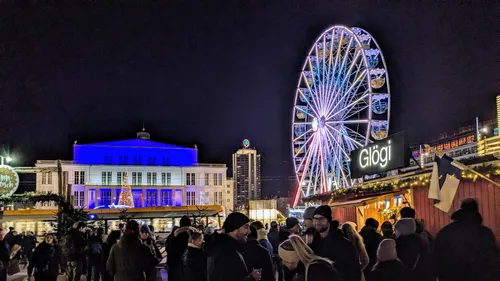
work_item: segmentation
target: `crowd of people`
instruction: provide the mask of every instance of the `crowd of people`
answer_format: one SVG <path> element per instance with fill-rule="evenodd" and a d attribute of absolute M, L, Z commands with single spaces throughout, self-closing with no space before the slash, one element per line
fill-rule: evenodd
<path fill-rule="evenodd" d="M 297 218 L 291 217 L 286 220 L 286 225 L 280 227 L 276 222 L 272 222 L 269 229 L 262 222 L 252 221 L 242 213 L 231 213 L 226 219 L 221 229 L 213 232 L 204 230 L 202 226 L 193 227 L 188 217 L 183 217 L 166 240 L 168 281 L 402 281 L 479 281 L 500 280 L 500 250 L 492 230 L 483 225 L 477 201 L 473 199 L 466 199 L 452 216 L 452 222 L 441 229 L 434 239 L 417 218 L 414 209 L 406 206 L 400 210 L 400 219 L 392 223 L 388 221 L 382 223 L 379 231 L 379 221 L 369 217 L 358 233 L 355 222 L 339 222 L 332 217 L 332 208 L 326 205 L 305 209 L 303 227 Z M 6 280 L 6 270 L 13 259 L 26 259 L 28 263 L 28 274 L 38 280 L 56 280 L 59 273 L 66 272 L 67 281 L 80 281 L 81 275 L 86 275 L 88 281 L 148 281 L 157 280 L 157 265 L 163 258 L 155 242 L 154 230 L 151 226 L 138 224 L 134 219 L 120 226 L 120 230 L 111 231 L 104 241 L 104 229 L 89 230 L 84 222 L 77 222 L 64 239 L 63 246 L 59 245 L 55 235 L 47 234 L 43 242 L 37 246 L 32 233 L 18 235 L 12 230 L 7 234 L 1 233 L 0 266 L 0 281 Z"/>

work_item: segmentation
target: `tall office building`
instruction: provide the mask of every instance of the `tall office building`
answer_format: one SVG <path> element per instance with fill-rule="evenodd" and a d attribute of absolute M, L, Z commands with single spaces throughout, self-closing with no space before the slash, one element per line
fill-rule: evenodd
<path fill-rule="evenodd" d="M 250 148 L 250 143 L 248 139 L 243 140 L 243 147 L 233 154 L 232 167 L 233 165 L 233 177 L 235 189 L 234 195 L 235 197 L 234 202 L 236 210 L 248 209 L 247 208 L 249 200 L 256 200 L 261 199 L 261 157 L 254 148 Z"/>

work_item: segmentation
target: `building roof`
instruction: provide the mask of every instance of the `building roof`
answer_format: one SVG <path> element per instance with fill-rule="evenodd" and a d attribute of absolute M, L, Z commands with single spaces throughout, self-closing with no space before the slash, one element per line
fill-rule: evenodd
<path fill-rule="evenodd" d="M 152 141 L 143 139 L 130 139 L 128 140 L 121 140 L 117 141 L 103 142 L 87 144 L 76 144 L 73 146 L 89 146 L 112 147 L 125 147 L 134 148 L 132 147 L 139 148 L 148 148 L 171 149 L 178 149 L 193 150 L 197 150 L 197 148 L 191 148 L 180 146 Z"/>

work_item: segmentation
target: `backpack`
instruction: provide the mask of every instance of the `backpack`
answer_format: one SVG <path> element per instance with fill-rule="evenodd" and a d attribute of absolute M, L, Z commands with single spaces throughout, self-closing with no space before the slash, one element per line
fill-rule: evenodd
<path fill-rule="evenodd" d="M 89 248 L 90 248 L 89 250 L 91 254 L 102 254 L 103 250 L 102 243 L 101 243 L 93 242 L 95 243 L 91 243 Z"/>

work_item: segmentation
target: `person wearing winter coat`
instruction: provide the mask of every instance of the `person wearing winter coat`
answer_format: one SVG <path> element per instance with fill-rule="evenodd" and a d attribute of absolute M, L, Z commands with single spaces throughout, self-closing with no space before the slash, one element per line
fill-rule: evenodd
<path fill-rule="evenodd" d="M 88 256 L 87 262 L 90 269 L 90 276 L 87 276 L 87 280 L 98 281 L 100 280 L 102 268 L 101 269 L 102 264 L 103 254 L 103 240 L 104 228 L 98 228 L 95 235 L 89 237 L 88 240 L 87 256 Z"/>
<path fill-rule="evenodd" d="M 139 236 L 139 225 L 136 220 L 132 220 L 127 222 L 124 233 L 120 240 L 112 247 L 106 267 L 110 275 L 114 277 L 114 281 L 146 281 L 146 273 L 152 270 L 150 263 L 150 253 L 148 248 L 144 245 L 143 245 Z"/>
<path fill-rule="evenodd" d="M 67 254 L 66 258 L 67 264 L 66 269 L 67 271 L 68 281 L 81 281 L 81 276 L 85 267 L 86 255 L 85 249 L 87 246 L 87 239 L 85 233 L 87 229 L 87 226 L 85 222 L 79 222 L 76 224 L 76 228 L 72 229 L 66 236 L 66 244 Z"/>
<path fill-rule="evenodd" d="M 372 269 L 372 274 L 370 274 L 371 280 L 376 281 L 403 281 L 410 280 L 408 273 L 404 268 L 401 262 L 397 259 L 396 245 L 396 241 L 393 239 L 385 239 L 381 241 L 381 242 L 377 250 L 377 256 L 376 254 L 377 261 L 374 265 Z"/>
<path fill-rule="evenodd" d="M 171 235 L 168 237 L 166 246 L 168 271 L 169 281 L 182 281 L 182 257 L 187 247 L 189 236 L 188 231 L 191 226 L 191 222 L 188 216 L 183 216 L 180 220 L 180 227 L 173 231 Z"/>
<path fill-rule="evenodd" d="M 214 241 L 206 247 L 207 261 L 207 276 L 208 281 L 260 281 L 261 278 L 259 269 L 248 268 L 241 252 L 241 244 L 246 242 L 248 234 L 250 230 L 250 220 L 245 214 L 234 212 L 227 216 L 222 228 L 224 233 L 214 233 Z"/>
<path fill-rule="evenodd" d="M 183 272 L 183 277 L 185 281 L 207 281 L 207 258 L 204 252 L 201 248 L 204 241 L 204 237 L 202 233 L 198 232 L 190 231 L 190 237 L 188 241 L 188 246 L 182 258 Z"/>
<path fill-rule="evenodd" d="M 25 236 L 22 241 L 23 245 L 22 244 L 23 252 L 24 256 L 25 256 L 28 263 L 28 265 L 31 260 L 33 255 L 33 252 L 36 246 L 36 242 L 37 244 L 36 238 L 31 231 L 27 231 Z"/>
<path fill-rule="evenodd" d="M 453 213 L 451 217 L 453 221 L 441 229 L 436 236 L 435 242 L 434 255 L 435 262 L 440 264 L 435 268 L 436 274 L 440 281 L 466 281 L 473 280 L 477 281 L 496 280 L 500 280 L 500 250 L 495 240 L 495 236 L 491 230 L 482 224 L 482 217 L 479 211 L 479 207 L 476 200 L 468 198 L 461 203 L 460 209 Z"/>
<path fill-rule="evenodd" d="M 369 258 L 369 264 L 364 270 L 365 277 L 367 281 L 370 281 L 370 276 L 372 267 L 376 263 L 377 259 L 376 257 L 377 251 L 379 245 L 382 240 L 382 235 L 376 231 L 378 230 L 379 222 L 373 218 L 368 218 L 365 222 L 365 226 L 361 229 L 360 234 L 363 239 L 364 244 Z"/>
<path fill-rule="evenodd" d="M 338 281 L 342 280 L 340 274 L 336 269 L 333 261 L 315 255 L 312 249 L 304 242 L 300 236 L 296 235 L 290 235 L 289 239 L 280 244 L 279 249 L 279 255 L 283 262 L 283 265 L 289 269 L 294 275 L 292 278 L 293 281 Z"/>
<path fill-rule="evenodd" d="M 4 229 L 0 227 L 0 281 L 6 281 L 7 279 L 7 272 L 8 264 L 10 257 L 10 252 L 9 247 L 5 238 L 5 231 Z"/>
<path fill-rule="evenodd" d="M 390 221 L 386 221 L 381 225 L 382 239 L 395 239 L 394 229 L 392 224 Z"/>
<path fill-rule="evenodd" d="M 341 275 L 344 281 L 357 281 L 361 280 L 361 271 L 358 253 L 350 241 L 344 237 L 339 229 L 335 228 L 331 228 L 332 218 L 332 211 L 330 206 L 326 205 L 322 205 L 317 208 L 314 213 L 314 217 L 316 232 L 311 245 L 310 245 L 316 255 L 330 260 L 334 262 L 336 268 Z"/>
<path fill-rule="evenodd" d="M 251 269 L 262 269 L 261 274 L 261 281 L 275 281 L 275 277 L 273 269 L 273 263 L 269 251 L 260 244 L 258 240 L 258 232 L 254 226 L 250 226 L 250 232 L 247 238 L 247 242 L 242 245 L 242 253 L 246 263 L 248 269 L 251 271 Z"/>
<path fill-rule="evenodd" d="M 111 250 L 111 249 L 117 242 L 120 238 L 122 231 L 120 230 L 113 230 L 108 236 L 106 240 L 103 244 L 103 252 L 101 264 L 101 272 L 102 280 L 105 281 L 113 281 L 113 278 L 106 269 L 106 264 L 110 254 Z"/>
<path fill-rule="evenodd" d="M 342 231 L 344 236 L 351 241 L 357 252 L 359 259 L 362 277 L 361 280 L 365 280 L 363 271 L 369 266 L 370 260 L 363 241 L 363 237 L 356 231 L 354 222 L 347 222 L 342 225 Z"/>
<path fill-rule="evenodd" d="M 28 276 L 32 275 L 34 269 L 34 276 L 36 281 L 56 281 L 62 266 L 62 252 L 61 247 L 57 244 L 57 240 L 53 234 L 48 234 L 45 236 L 45 240 L 36 247 L 32 258 L 32 262 L 29 263 L 28 270 Z"/>
<path fill-rule="evenodd" d="M 157 274 L 156 266 L 160 263 L 162 259 L 162 255 L 158 248 L 156 244 L 154 235 L 150 229 L 148 225 L 145 224 L 140 227 L 140 237 L 143 244 L 148 248 L 149 252 L 149 260 L 151 268 L 151 272 L 146 272 L 146 281 L 155 281 Z"/>
<path fill-rule="evenodd" d="M 416 281 L 435 281 L 435 276 L 433 279 L 431 265 L 432 267 L 429 245 L 427 240 L 421 235 L 416 233 L 416 223 L 414 219 L 410 218 L 403 218 L 396 222 L 395 227 L 394 225 L 396 240 L 396 248 L 399 260 L 401 261 L 406 271 L 411 273 L 409 281 L 413 280 Z"/>
<path fill-rule="evenodd" d="M 257 231 L 257 239 L 260 244 L 269 251 L 269 252 L 272 258 L 272 256 L 274 251 L 272 245 L 268 239 L 267 235 L 267 231 L 264 226 L 262 222 L 258 221 L 256 221 L 251 223 L 251 226 L 255 227 Z"/>

